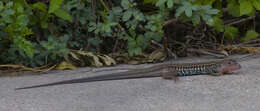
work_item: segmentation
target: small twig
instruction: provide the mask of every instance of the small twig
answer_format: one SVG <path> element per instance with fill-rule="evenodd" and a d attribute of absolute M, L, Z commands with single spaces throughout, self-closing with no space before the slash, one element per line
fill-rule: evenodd
<path fill-rule="evenodd" d="M 235 21 L 230 23 L 224 24 L 228 26 L 236 24 L 250 20 L 255 18 L 255 16 L 251 16 L 251 17 L 244 18 L 237 21 Z"/>
<path fill-rule="evenodd" d="M 253 44 L 243 45 L 243 47 L 248 47 L 255 48 L 260 48 L 259 45 L 260 47 L 260 44 L 258 43 Z"/>
<path fill-rule="evenodd" d="M 187 50 L 187 51 L 192 52 L 194 52 L 202 54 L 210 55 L 218 58 L 222 58 L 226 56 L 228 55 L 225 55 L 222 53 L 217 52 L 215 51 L 216 52 L 208 50 L 204 49 L 205 50 L 201 49 L 198 49 L 190 48 L 188 49 Z M 214 52 L 214 53 L 213 54 L 213 52 Z M 217 54 L 218 53 L 220 54 Z"/>
<path fill-rule="evenodd" d="M 96 20 L 97 16 L 96 15 L 96 0 L 92 0 L 92 9 L 94 9 L 93 12 L 93 17 L 95 24 L 97 19 Z"/>
<path fill-rule="evenodd" d="M 252 54 L 248 54 L 242 57 L 236 58 L 235 59 L 240 62 L 243 61 L 252 59 L 259 58 L 260 57 L 260 53 L 254 53 Z"/>
<path fill-rule="evenodd" d="M 97 69 L 91 69 L 91 72 L 96 72 L 94 73 L 99 72 L 104 72 L 118 70 L 127 70 L 127 71 L 131 70 L 135 70 L 138 68 L 132 68 L 127 67 L 123 68 L 111 68 Z"/>
<path fill-rule="evenodd" d="M 222 32 L 222 33 L 221 45 L 225 44 L 224 43 L 225 33 Z"/>
<path fill-rule="evenodd" d="M 253 29 L 256 30 L 256 25 L 255 16 L 253 19 Z"/>
<path fill-rule="evenodd" d="M 103 0 L 99 0 L 107 12 L 109 9 L 110 8 L 108 8 Z"/>
<path fill-rule="evenodd" d="M 247 44 L 258 42 L 260 42 L 260 38 L 258 39 L 253 40 L 243 43 L 241 43 L 235 46 L 241 46 Z"/>
<path fill-rule="evenodd" d="M 175 58 L 177 58 L 177 55 L 170 50 L 170 49 L 166 47 L 167 51 L 168 51 L 169 55 Z M 160 47 L 160 48 L 164 49 L 164 46 L 160 44 L 153 40 L 150 42 L 152 43 Z"/>
<path fill-rule="evenodd" d="M 56 64 L 47 69 L 42 70 L 41 72 L 47 72 L 53 69 L 58 65 Z"/>
<path fill-rule="evenodd" d="M 168 20 L 163 23 L 163 26 L 167 26 L 167 25 L 176 23 L 178 20 L 179 19 L 174 19 L 176 18 Z"/>
<path fill-rule="evenodd" d="M 115 44 L 112 50 L 113 53 L 117 52 L 116 51 L 116 47 L 117 48 L 119 41 L 118 43 L 119 39 L 116 39 Z"/>
<path fill-rule="evenodd" d="M 6 64 L 4 65 L 0 65 L 0 68 L 9 68 L 18 69 L 26 71 L 41 72 L 45 72 L 49 71 L 57 66 L 55 65 L 54 65 L 47 69 L 41 69 L 35 68 L 31 68 L 21 65 Z"/>

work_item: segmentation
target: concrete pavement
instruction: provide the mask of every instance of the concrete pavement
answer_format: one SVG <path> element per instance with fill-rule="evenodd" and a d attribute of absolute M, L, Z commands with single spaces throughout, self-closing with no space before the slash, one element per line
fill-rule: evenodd
<path fill-rule="evenodd" d="M 197 76 L 181 77 L 178 82 L 171 81 L 158 78 L 150 78 L 126 80 L 110 81 L 87 83 L 63 85 L 15 91 L 14 88 L 58 81 L 110 73 L 123 71 L 125 70 L 97 71 L 89 71 L 91 68 L 80 68 L 76 70 L 56 71 L 49 72 L 49 74 L 33 76 L 9 77 L 0 78 L 0 111 L 256 111 L 260 110 L 260 59 L 252 59 L 252 60 L 241 62 L 242 69 L 233 75 L 229 75 L 218 77 L 206 76 L 208 75 Z M 148 67 L 152 65 L 120 65 L 115 67 L 124 68 L 128 67 L 133 68 Z M 182 59 L 176 61 L 181 62 L 204 61 L 199 59 L 190 58 L 184 60 Z"/>

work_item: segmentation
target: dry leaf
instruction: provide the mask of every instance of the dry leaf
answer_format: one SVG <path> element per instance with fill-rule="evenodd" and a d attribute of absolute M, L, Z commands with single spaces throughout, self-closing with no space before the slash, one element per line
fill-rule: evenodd
<path fill-rule="evenodd" d="M 163 50 L 159 49 L 154 51 L 148 56 L 149 62 L 162 61 L 168 56 L 166 54 Z"/>
<path fill-rule="evenodd" d="M 73 52 L 68 53 L 75 59 L 80 60 L 78 56 Z"/>
<path fill-rule="evenodd" d="M 69 69 L 73 70 L 77 68 L 76 67 L 70 63 L 68 62 L 67 62 L 64 61 L 60 63 L 56 68 L 56 69 L 61 70 Z"/>
<path fill-rule="evenodd" d="M 116 63 L 116 61 L 112 58 L 106 55 L 98 55 L 98 57 L 102 60 L 105 65 L 110 65 L 108 66 L 112 65 L 115 65 Z"/>

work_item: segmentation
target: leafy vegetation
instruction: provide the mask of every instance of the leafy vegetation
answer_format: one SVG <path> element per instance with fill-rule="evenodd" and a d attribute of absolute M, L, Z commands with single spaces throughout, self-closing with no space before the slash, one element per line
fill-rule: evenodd
<path fill-rule="evenodd" d="M 0 3 L 0 58 L 1 64 L 21 64 L 32 67 L 61 62 L 65 60 L 72 62 L 67 58 L 71 57 L 77 60 L 84 55 L 95 60 L 99 58 L 103 61 L 110 58 L 106 56 L 101 56 L 101 54 L 117 54 L 131 57 L 153 52 L 156 55 L 154 47 L 160 47 L 176 53 L 181 56 L 181 52 L 190 47 L 205 48 L 213 49 L 213 46 L 207 46 L 207 42 L 213 43 L 215 48 L 224 44 L 222 43 L 247 42 L 260 36 L 255 30 L 257 26 L 257 14 L 260 9 L 260 0 L 166 0 L 144 0 L 140 1 L 134 0 L 2 0 Z M 93 65 L 98 64 L 95 62 L 91 62 L 87 65 Z M 200 40 L 203 44 L 196 45 Z M 160 57 L 165 57 L 159 53 Z"/>

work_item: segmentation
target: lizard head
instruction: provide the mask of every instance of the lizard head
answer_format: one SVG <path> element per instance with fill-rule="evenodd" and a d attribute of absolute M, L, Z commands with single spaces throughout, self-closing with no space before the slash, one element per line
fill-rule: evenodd
<path fill-rule="evenodd" d="M 236 60 L 232 59 L 229 59 L 221 61 L 221 65 L 219 69 L 219 72 L 222 73 L 222 74 L 231 72 L 237 70 L 241 69 L 241 66 Z"/>

